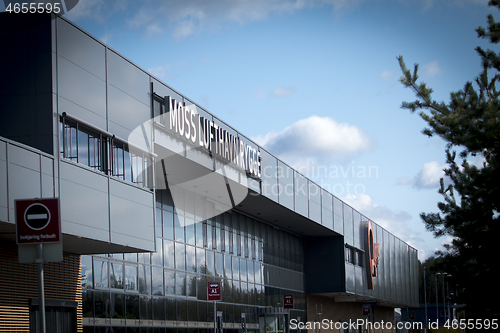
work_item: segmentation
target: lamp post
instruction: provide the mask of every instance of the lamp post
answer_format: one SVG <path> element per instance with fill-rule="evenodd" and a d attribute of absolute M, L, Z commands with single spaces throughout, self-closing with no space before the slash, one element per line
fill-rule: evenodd
<path fill-rule="evenodd" d="M 425 327 L 426 327 L 425 331 L 427 332 L 428 317 L 427 316 L 427 305 L 426 288 L 426 273 L 425 275 L 426 269 L 428 267 L 424 267 L 424 295 L 425 313 Z"/>
<path fill-rule="evenodd" d="M 439 313 L 438 296 L 438 288 L 437 275 L 441 275 L 441 273 L 436 273 L 435 276 L 436 293 L 436 313 L 437 317 L 436 317 L 438 325 L 439 327 Z"/>
<path fill-rule="evenodd" d="M 443 302 L 444 318 L 446 321 L 447 317 L 446 308 L 446 304 L 445 287 L 445 276 L 448 274 L 444 272 L 443 274 L 442 272 L 443 280 L 443 291 L 442 289 L 443 295 Z"/>

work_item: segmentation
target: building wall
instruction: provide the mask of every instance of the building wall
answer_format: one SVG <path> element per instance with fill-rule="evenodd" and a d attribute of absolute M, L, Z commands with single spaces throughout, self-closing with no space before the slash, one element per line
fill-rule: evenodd
<path fill-rule="evenodd" d="M 119 254 L 92 256 L 82 256 L 83 294 L 83 308 L 84 325 L 90 327 L 174 327 L 209 328 L 213 322 L 213 303 L 207 301 L 207 281 L 220 281 L 222 286 L 222 300 L 217 303 L 217 311 L 222 311 L 227 329 L 241 328 L 241 312 L 246 314 L 247 329 L 252 330 L 258 329 L 257 307 L 283 307 L 283 294 L 294 294 L 294 308 L 291 312 L 291 317 L 305 317 L 305 295 L 303 285 L 304 250 L 301 238 L 234 211 L 225 213 L 204 221 L 196 221 L 194 216 L 173 207 L 173 202 L 168 190 L 157 191 L 156 220 L 157 248 L 155 253 Z"/>
<path fill-rule="evenodd" d="M 39 299 L 38 290 L 38 274 L 36 264 L 20 264 L 18 260 L 17 245 L 0 242 L 0 332 L 29 332 L 30 324 L 30 301 Z M 44 286 L 46 305 L 47 307 L 51 300 L 62 301 L 79 302 L 75 312 L 76 322 L 75 332 L 82 332 L 82 307 L 80 269 L 80 256 L 64 253 L 62 262 L 44 263 Z"/>
<path fill-rule="evenodd" d="M 307 295 L 307 321 L 311 322 L 320 321 L 320 317 L 317 313 L 321 313 L 321 320 L 327 320 L 328 324 L 326 329 L 322 328 L 321 332 L 340 332 L 342 331 L 335 326 L 335 323 L 346 322 L 355 322 L 358 320 L 367 320 L 373 323 L 385 323 L 390 322 L 393 327 L 395 327 L 395 317 L 394 308 L 381 306 L 372 306 L 370 314 L 368 317 L 363 314 L 363 302 L 335 302 L 334 297 L 329 297 L 314 295 Z M 382 329 L 375 329 L 370 331 L 374 333 L 379 333 L 383 332 Z M 309 328 L 308 333 L 318 332 L 318 330 L 310 329 Z M 384 332 L 390 332 L 392 331 L 387 329 Z"/>

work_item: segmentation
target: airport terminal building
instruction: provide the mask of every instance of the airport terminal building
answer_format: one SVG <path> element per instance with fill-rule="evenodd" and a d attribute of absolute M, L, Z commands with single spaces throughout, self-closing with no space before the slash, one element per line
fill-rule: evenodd
<path fill-rule="evenodd" d="M 341 322 L 357 319 L 389 322 L 394 320 L 394 307 L 418 307 L 418 257 L 415 249 L 278 159 L 234 128 L 62 17 L 31 17 L 22 15 L 0 15 L 2 74 L 0 81 L 0 332 L 27 332 L 36 328 L 38 307 L 36 265 L 19 262 L 16 240 L 16 199 L 59 197 L 63 261 L 44 263 L 47 326 L 70 332 L 165 332 L 193 333 L 213 331 L 217 325 L 227 332 L 289 332 L 289 321 L 312 322 L 324 319 Z M 219 282 L 220 301 L 210 301 L 209 282 Z"/>

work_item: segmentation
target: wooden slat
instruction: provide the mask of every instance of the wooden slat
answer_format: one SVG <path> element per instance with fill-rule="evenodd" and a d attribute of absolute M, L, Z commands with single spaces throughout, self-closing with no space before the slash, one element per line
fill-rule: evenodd
<path fill-rule="evenodd" d="M 38 297 L 38 277 L 36 264 L 20 264 L 18 261 L 17 244 L 0 244 L 0 332 L 29 332 L 29 299 Z M 80 256 L 64 253 L 62 262 L 44 264 L 44 286 L 46 299 L 75 301 L 79 304 L 77 310 L 77 332 L 83 332 L 82 313 L 81 277 L 80 268 Z"/>

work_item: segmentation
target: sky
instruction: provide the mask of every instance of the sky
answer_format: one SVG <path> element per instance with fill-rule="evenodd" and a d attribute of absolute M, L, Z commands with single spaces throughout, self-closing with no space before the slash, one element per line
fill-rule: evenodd
<path fill-rule="evenodd" d="M 437 192 L 445 163 L 445 142 L 437 137 L 429 138 L 421 133 L 426 124 L 419 116 L 401 108 L 401 102 L 415 100 L 415 94 L 399 82 L 401 72 L 396 56 L 402 55 L 409 68 L 418 62 L 420 79 L 434 89 L 433 98 L 439 101 L 449 101 L 450 92 L 460 90 L 467 81 L 473 81 L 480 70 L 480 59 L 474 47 L 495 48 L 477 37 L 476 27 L 485 26 L 487 13 L 498 14 L 495 9 L 487 6 L 487 0 L 189 0 L 182 1 L 163 0 L 80 0 L 77 6 L 65 16 L 127 58 L 259 144 L 267 150 L 418 250 L 420 260 L 424 260 L 451 240 L 447 237 L 435 239 L 418 216 L 422 212 L 438 212 L 437 203 L 443 199 Z"/>

